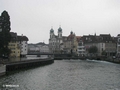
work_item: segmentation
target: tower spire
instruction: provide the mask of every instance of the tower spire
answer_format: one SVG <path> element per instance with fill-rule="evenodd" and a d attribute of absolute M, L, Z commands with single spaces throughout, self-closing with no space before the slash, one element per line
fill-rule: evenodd
<path fill-rule="evenodd" d="M 61 27 L 61 25 L 58 26 Z"/>
<path fill-rule="evenodd" d="M 50 27 L 53 29 L 53 26 Z"/>

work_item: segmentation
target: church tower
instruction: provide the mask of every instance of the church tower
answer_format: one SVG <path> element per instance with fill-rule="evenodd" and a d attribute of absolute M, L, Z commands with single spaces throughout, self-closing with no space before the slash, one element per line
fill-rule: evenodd
<path fill-rule="evenodd" d="M 54 32 L 53 28 L 51 28 L 50 33 L 50 39 L 53 38 L 54 34 Z"/>
<path fill-rule="evenodd" d="M 58 38 L 62 38 L 62 28 L 60 26 L 58 29 Z"/>

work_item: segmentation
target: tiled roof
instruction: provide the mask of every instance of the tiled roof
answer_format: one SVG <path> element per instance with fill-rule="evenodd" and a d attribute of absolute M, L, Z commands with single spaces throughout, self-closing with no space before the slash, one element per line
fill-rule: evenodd
<path fill-rule="evenodd" d="M 100 36 L 105 37 L 111 37 L 111 35 L 109 34 L 100 34 Z"/>
<path fill-rule="evenodd" d="M 17 33 L 11 32 L 10 33 L 11 37 L 15 37 L 16 38 L 17 37 Z"/>
<path fill-rule="evenodd" d="M 69 39 L 67 40 L 71 40 L 74 39 L 75 35 L 76 34 L 71 33 L 67 38 Z"/>
<path fill-rule="evenodd" d="M 44 42 L 40 42 L 35 45 L 45 45 L 45 43 Z"/>
<path fill-rule="evenodd" d="M 82 36 L 76 36 L 77 42 L 79 42 L 81 37 Z"/>
<path fill-rule="evenodd" d="M 17 37 L 17 33 L 11 32 L 10 33 L 11 37 L 11 41 L 17 41 L 18 40 Z"/>
<path fill-rule="evenodd" d="M 110 34 L 100 34 L 99 36 L 93 35 L 88 35 L 81 37 L 81 40 L 85 43 L 92 43 L 105 42 L 109 42 L 110 41 L 115 42 L 115 39 L 113 37 L 112 38 Z"/>
<path fill-rule="evenodd" d="M 28 41 L 28 38 L 25 36 L 17 36 L 18 40 L 21 41 Z"/>

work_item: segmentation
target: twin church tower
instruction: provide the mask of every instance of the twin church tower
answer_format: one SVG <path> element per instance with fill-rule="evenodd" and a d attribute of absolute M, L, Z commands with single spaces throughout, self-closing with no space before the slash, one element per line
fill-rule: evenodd
<path fill-rule="evenodd" d="M 56 37 L 61 38 L 62 38 L 62 28 L 60 26 L 58 29 L 58 36 Z M 52 29 L 51 27 L 50 34 L 50 38 L 54 37 L 55 36 L 56 36 L 54 33 L 53 27 Z"/>
<path fill-rule="evenodd" d="M 62 30 L 62 28 L 60 26 L 58 29 L 58 35 L 55 35 L 54 32 L 53 28 L 50 29 L 50 34 L 49 43 L 49 47 L 50 51 L 54 53 L 55 52 L 60 52 L 61 48 L 61 46 L 63 43 Z"/>

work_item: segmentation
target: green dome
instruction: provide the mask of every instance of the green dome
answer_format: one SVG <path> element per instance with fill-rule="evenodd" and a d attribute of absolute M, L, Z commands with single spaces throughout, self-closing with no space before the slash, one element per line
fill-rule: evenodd
<path fill-rule="evenodd" d="M 73 34 L 73 31 L 71 31 L 70 34 Z"/>
<path fill-rule="evenodd" d="M 62 28 L 60 26 L 58 29 L 58 32 L 62 32 Z"/>
<path fill-rule="evenodd" d="M 53 27 L 52 29 L 51 27 L 50 33 L 54 33 Z"/>

